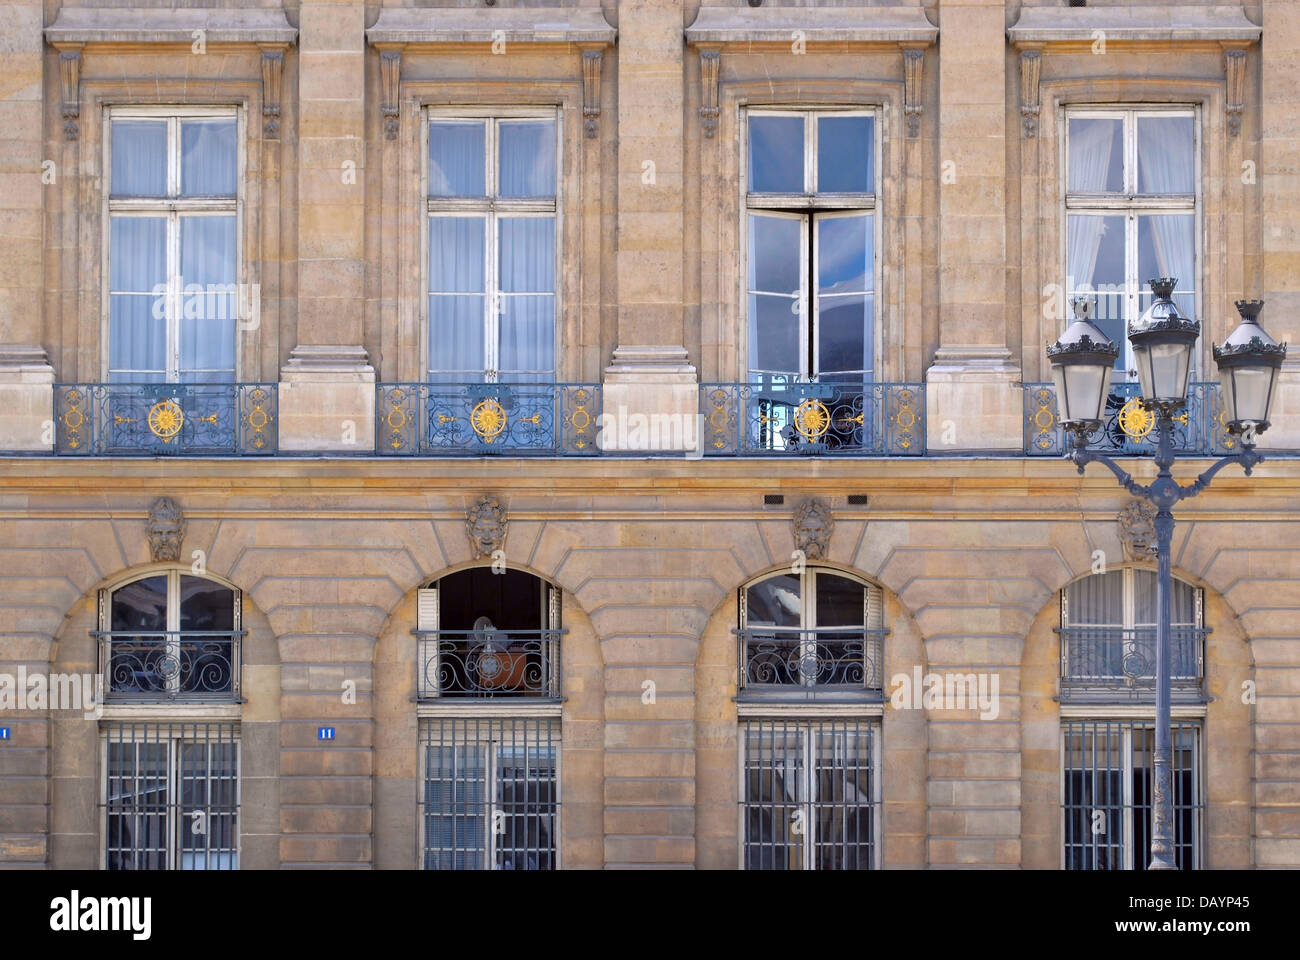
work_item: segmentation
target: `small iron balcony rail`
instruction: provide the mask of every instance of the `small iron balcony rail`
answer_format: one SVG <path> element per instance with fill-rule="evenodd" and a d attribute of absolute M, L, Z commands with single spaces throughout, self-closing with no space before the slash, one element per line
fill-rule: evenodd
<path fill-rule="evenodd" d="M 1154 455 L 1157 436 L 1155 415 L 1143 407 L 1139 383 L 1118 383 L 1112 385 L 1102 424 L 1089 438 L 1089 448 L 1123 456 Z M 1220 383 L 1198 382 L 1190 385 L 1187 405 L 1175 424 L 1175 448 L 1181 455 L 1219 456 L 1237 451 L 1240 441 L 1226 430 Z M 1028 456 L 1061 456 L 1068 450 L 1060 422 L 1055 389 L 1053 383 L 1025 383 L 1024 388 L 1024 450 Z"/>
<path fill-rule="evenodd" d="M 925 386 L 919 383 L 840 383 L 806 382 L 771 376 L 754 383 L 704 383 L 700 388 L 704 455 L 722 456 L 799 455 L 889 456 L 922 456 L 925 451 Z"/>
<path fill-rule="evenodd" d="M 1061 639 L 1061 700 L 1106 699 L 1122 692 L 1134 699 L 1154 699 L 1156 666 L 1156 630 L 1155 626 L 1127 629 L 1099 626 L 1073 626 L 1056 629 Z M 1210 631 L 1204 628 L 1174 626 L 1170 634 L 1170 672 L 1173 696 L 1180 699 L 1199 699 L 1203 688 L 1205 639 Z"/>
<path fill-rule="evenodd" d="M 448 698 L 467 699 L 560 698 L 560 641 L 565 630 L 513 630 L 495 629 L 486 634 L 480 631 L 412 631 L 417 638 L 417 700 L 429 700 Z"/>
<path fill-rule="evenodd" d="M 857 694 L 884 699 L 883 640 L 888 631 L 848 627 L 799 628 L 750 627 L 735 631 L 738 638 L 740 687 L 742 694 L 816 693 Z"/>
<path fill-rule="evenodd" d="M 537 455 L 589 456 L 598 454 L 597 437 L 601 407 L 601 385 L 597 383 L 382 383 L 377 386 L 376 451 L 382 455 L 432 456 Z"/>
<path fill-rule="evenodd" d="M 99 671 L 104 676 L 106 699 L 117 701 L 237 701 L 240 695 L 241 641 L 246 631 L 151 631 L 125 630 L 92 632 L 99 645 Z"/>
<path fill-rule="evenodd" d="M 276 383 L 90 383 L 54 385 L 56 454 L 94 456 L 236 456 L 276 454 L 278 446 L 278 388 Z"/>

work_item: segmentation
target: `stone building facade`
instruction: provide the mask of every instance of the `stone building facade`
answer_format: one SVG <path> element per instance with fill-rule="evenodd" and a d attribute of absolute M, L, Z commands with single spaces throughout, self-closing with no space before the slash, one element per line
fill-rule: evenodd
<path fill-rule="evenodd" d="M 0 863 L 9 868 L 874 867 L 1121 867 L 1141 864 L 1152 708 L 1142 660 L 1151 564 L 1138 513 L 1107 472 L 1064 463 L 1044 346 L 1061 333 L 1065 299 L 1110 278 L 1069 281 L 1087 216 L 1114 218 L 1112 240 L 1091 239 L 1094 265 L 1114 253 L 1121 309 L 1135 310 L 1146 268 L 1177 263 L 1171 221 L 1182 218 L 1194 278 L 1178 288 L 1201 320 L 1205 347 L 1228 336 L 1237 298 L 1264 298 L 1263 322 L 1280 342 L 1300 332 L 1300 11 L 1292 0 L 1146 5 L 1119 0 L 897 0 L 889 3 L 645 0 L 185 0 L 160 10 L 112 0 L 16 0 L 4 7 L 0 130 L 0 676 L 50 676 L 47 699 L 0 704 Z M 1173 561 L 1185 607 L 1185 687 L 1176 698 L 1180 858 L 1188 868 L 1300 867 L 1300 366 L 1288 361 L 1254 475 L 1230 468 L 1178 512 Z M 230 271 L 198 280 L 234 284 L 217 385 L 206 392 L 178 277 L 200 247 Z M 1223 432 L 1209 349 L 1200 350 L 1179 475 L 1188 481 L 1237 442 Z M 1153 475 L 1148 439 L 1121 370 L 1109 440 L 1138 478 Z M 439 229 L 459 217 L 488 253 L 451 279 Z M 139 283 L 123 264 L 132 219 L 157 225 L 156 270 Z M 488 324 L 483 354 L 436 320 L 457 296 Z M 835 224 L 861 225 L 860 272 L 829 277 Z M 525 359 L 501 330 L 532 309 L 555 325 Z M 96 710 L 53 702 L 56 681 L 101 676 Z M 972 680 L 966 700 L 903 696 L 929 674 Z M 773 270 L 798 262 L 791 286 L 765 285 L 765 237 L 794 229 Z M 1121 182 L 1075 191 L 1098 141 Z M 188 238 L 202 218 L 228 225 L 229 259 Z M 213 177 L 228 149 L 231 186 L 192 191 L 187 178 Z M 534 133 L 543 145 L 525 170 L 504 159 Z M 165 278 L 151 318 L 127 302 Z M 837 334 L 836 304 L 867 323 Z M 438 153 L 469 128 L 470 154 Z M 479 369 L 437 362 L 463 348 Z M 113 188 L 157 174 L 158 191 Z M 845 342 L 863 359 L 836 368 Z"/>

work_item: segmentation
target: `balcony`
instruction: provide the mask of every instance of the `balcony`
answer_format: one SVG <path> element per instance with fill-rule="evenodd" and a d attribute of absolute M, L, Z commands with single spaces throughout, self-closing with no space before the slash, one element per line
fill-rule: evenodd
<path fill-rule="evenodd" d="M 1154 702 L 1156 663 L 1156 627 L 1126 628 L 1073 626 L 1057 629 L 1061 639 L 1061 698 L 1063 702 L 1113 701 L 1119 698 Z M 1172 627 L 1170 635 L 1170 668 L 1173 700 L 1201 702 L 1203 698 L 1203 655 L 1208 629 L 1188 627 Z"/>
<path fill-rule="evenodd" d="M 764 698 L 842 698 L 882 700 L 884 688 L 883 665 L 883 639 L 887 631 L 848 627 L 792 628 L 759 627 L 737 630 L 739 657 L 740 695 L 760 695 Z"/>
<path fill-rule="evenodd" d="M 99 645 L 99 670 L 105 679 L 105 699 L 116 702 L 205 701 L 232 702 L 240 699 L 240 644 L 245 631 L 112 631 L 92 633 Z"/>
<path fill-rule="evenodd" d="M 766 377 L 759 383 L 704 383 L 700 389 L 704 454 L 710 456 L 799 456 L 836 455 L 854 457 L 924 455 L 926 390 L 921 383 L 838 384 L 794 381 L 779 377 Z"/>
<path fill-rule="evenodd" d="M 484 631 L 414 631 L 417 641 L 417 699 L 424 701 L 454 698 L 458 700 L 488 699 L 497 700 L 528 698 L 555 700 L 560 699 L 560 640 L 564 630 L 490 630 Z"/>
<path fill-rule="evenodd" d="M 1157 437 L 1155 416 L 1143 407 L 1139 383 L 1115 383 L 1106 404 L 1106 417 L 1099 429 L 1089 436 L 1089 447 L 1117 456 L 1154 455 Z M 1220 384 L 1216 382 L 1198 382 L 1190 385 L 1186 408 L 1177 419 L 1174 438 L 1175 448 L 1180 455 L 1219 456 L 1236 451 L 1240 441 L 1226 430 Z M 1024 452 L 1030 456 L 1062 456 L 1067 450 L 1064 432 L 1060 425 L 1055 388 L 1052 383 L 1025 383 L 1024 388 Z"/>
<path fill-rule="evenodd" d="M 275 454 L 278 448 L 277 383 L 91 383 L 54 385 L 55 454 L 63 456 L 242 456 Z"/>
<path fill-rule="evenodd" d="M 601 407 L 601 384 L 594 383 L 505 384 L 506 383 L 379 383 L 376 401 L 376 453 L 393 456 L 590 456 L 598 454 L 597 437 Z"/>

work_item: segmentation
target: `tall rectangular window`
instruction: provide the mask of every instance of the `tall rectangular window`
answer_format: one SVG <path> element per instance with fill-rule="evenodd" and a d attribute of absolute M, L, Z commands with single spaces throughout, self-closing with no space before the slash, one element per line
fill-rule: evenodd
<path fill-rule="evenodd" d="M 238 117 L 234 108 L 114 108 L 110 109 L 106 140 L 109 155 L 108 212 L 108 377 L 115 383 L 235 381 L 238 297 L 238 190 L 239 152 Z"/>
<path fill-rule="evenodd" d="M 215 722 L 169 722 L 155 723 L 113 722 L 103 725 L 104 787 L 102 806 L 104 813 L 105 865 L 108 870 L 226 870 L 238 868 L 239 777 L 239 742 L 236 724 Z"/>
<path fill-rule="evenodd" d="M 1197 226 L 1199 183 L 1197 114 L 1191 108 L 1093 108 L 1068 111 L 1065 126 L 1066 184 L 1065 207 L 1066 296 L 1096 296 L 1095 321 L 1121 349 L 1115 368 L 1128 372 L 1134 366 L 1126 336 L 1127 323 L 1137 317 L 1153 300 L 1147 281 L 1158 276 L 1178 278 L 1174 299 L 1185 316 L 1195 316 L 1199 281 Z"/>
<path fill-rule="evenodd" d="M 742 722 L 742 768 L 743 868 L 763 870 L 824 870 L 873 869 L 879 866 L 880 795 L 877 720 L 852 718 L 829 720 L 757 719 Z"/>
<path fill-rule="evenodd" d="M 429 381 L 541 383 L 555 380 L 557 177 L 556 121 L 553 110 L 543 114 L 482 117 L 429 114 L 427 126 L 427 206 L 428 226 L 427 369 Z"/>
<path fill-rule="evenodd" d="M 431 718 L 422 721 L 421 802 L 423 868 L 434 870 L 556 870 L 559 805 L 559 720 L 548 718 Z"/>
<path fill-rule="evenodd" d="M 1155 731 L 1152 721 L 1092 720 L 1063 721 L 1063 758 L 1064 864 L 1067 869 L 1147 869 L 1150 859 Z M 1197 722 L 1175 721 L 1172 726 L 1171 740 L 1175 862 L 1180 869 L 1196 869 L 1199 865 L 1199 842 L 1203 811 L 1200 760 L 1200 730 Z"/>
<path fill-rule="evenodd" d="M 863 110 L 784 111 L 750 110 L 747 117 L 748 154 L 746 167 L 748 364 L 751 382 L 809 380 L 860 385 L 874 380 L 878 350 L 875 314 L 876 113 Z"/>

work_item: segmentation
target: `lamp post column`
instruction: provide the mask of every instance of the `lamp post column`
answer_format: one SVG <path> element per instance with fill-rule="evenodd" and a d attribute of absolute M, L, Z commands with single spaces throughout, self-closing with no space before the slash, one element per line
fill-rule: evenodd
<path fill-rule="evenodd" d="M 1170 473 L 1174 458 L 1172 411 L 1162 409 L 1159 414 L 1159 431 L 1157 461 L 1159 474 L 1151 489 L 1151 499 L 1158 509 L 1155 522 L 1158 568 L 1157 589 L 1156 681 L 1155 751 L 1153 763 L 1152 829 L 1150 870 L 1177 870 L 1174 852 L 1174 828 L 1172 804 L 1171 737 L 1171 661 L 1170 648 L 1172 535 L 1175 523 L 1171 507 L 1178 499 L 1178 488 Z"/>

